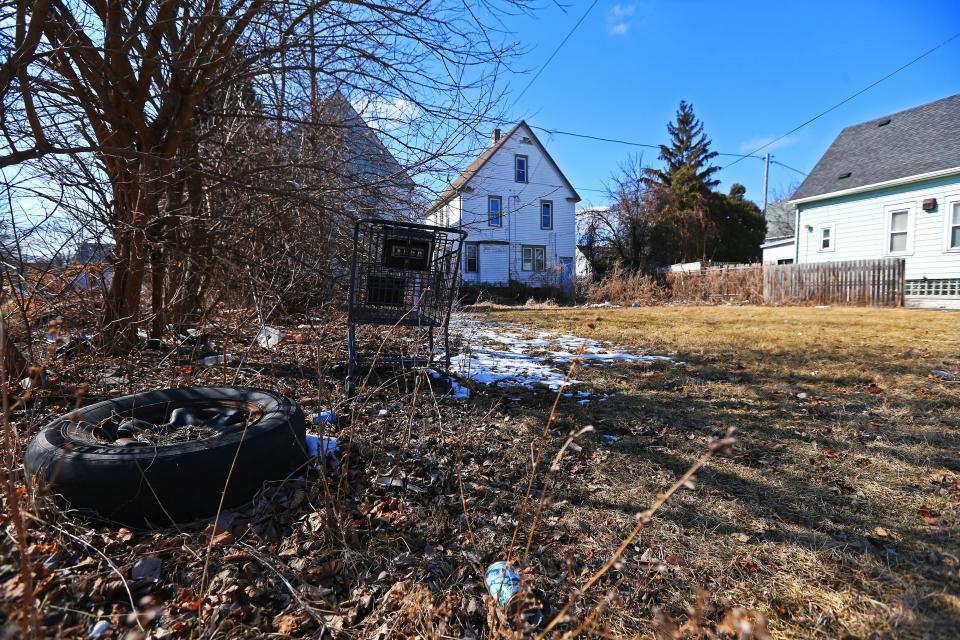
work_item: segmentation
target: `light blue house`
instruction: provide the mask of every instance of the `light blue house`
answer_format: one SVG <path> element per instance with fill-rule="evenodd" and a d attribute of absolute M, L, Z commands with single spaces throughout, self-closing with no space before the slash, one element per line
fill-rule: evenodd
<path fill-rule="evenodd" d="M 842 131 L 789 201 L 797 207 L 793 251 L 795 263 L 806 263 L 898 257 L 905 259 L 906 305 L 942 308 L 960 308 L 960 94 L 849 127 Z"/>

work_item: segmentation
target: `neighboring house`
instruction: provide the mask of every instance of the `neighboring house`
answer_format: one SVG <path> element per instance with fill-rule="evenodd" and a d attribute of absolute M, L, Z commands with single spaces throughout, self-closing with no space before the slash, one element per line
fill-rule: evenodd
<path fill-rule="evenodd" d="M 575 205 L 581 198 L 528 125 L 522 121 L 503 136 L 498 129 L 494 130 L 492 143 L 441 195 L 429 209 L 428 222 L 435 225 L 460 227 L 469 233 L 464 245 L 461 272 L 464 283 L 505 286 L 512 282 L 519 282 L 535 288 L 558 286 L 568 291 L 572 287 L 576 256 L 576 236 Z"/>
<path fill-rule="evenodd" d="M 767 224 L 767 230 L 764 242 L 761 246 L 763 264 L 792 264 L 795 260 L 795 234 L 794 225 L 796 213 L 796 206 L 785 200 L 780 200 L 770 204 L 764 213 Z"/>
<path fill-rule="evenodd" d="M 98 239 L 82 240 L 71 261 L 75 273 L 72 274 L 74 285 L 83 290 L 109 287 L 113 277 L 113 266 L 107 261 L 115 245 L 101 243 Z"/>
<path fill-rule="evenodd" d="M 315 127 L 306 122 L 297 126 L 289 136 L 292 152 L 307 156 L 308 161 L 322 166 L 321 179 L 330 182 L 331 191 L 338 193 L 338 198 L 331 198 L 334 206 L 340 206 L 356 217 L 407 218 L 414 215 L 415 184 L 407 172 L 383 142 L 375 128 L 370 126 L 353 105 L 341 92 L 335 91 L 318 104 Z M 315 178 L 311 175 L 297 176 L 297 182 L 310 182 Z"/>
<path fill-rule="evenodd" d="M 960 94 L 845 128 L 790 199 L 797 208 L 795 258 L 798 263 L 900 257 L 905 260 L 906 305 L 960 308 Z"/>

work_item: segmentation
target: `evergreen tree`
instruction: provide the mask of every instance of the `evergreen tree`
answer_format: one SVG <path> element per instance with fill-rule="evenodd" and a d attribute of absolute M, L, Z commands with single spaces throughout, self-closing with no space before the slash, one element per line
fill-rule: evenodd
<path fill-rule="evenodd" d="M 646 181 L 649 186 L 660 186 L 668 188 L 681 200 L 696 193 L 702 194 L 712 190 L 720 182 L 712 177 L 720 168 L 709 164 L 718 154 L 710 150 L 711 141 L 704 132 L 703 124 L 694 114 L 693 106 L 685 101 L 681 101 L 676 116 L 676 121 L 667 124 L 667 128 L 671 141 L 669 145 L 660 145 L 660 158 L 665 164 L 664 169 L 646 169 Z"/>
<path fill-rule="evenodd" d="M 746 190 L 743 185 L 736 183 L 731 187 L 729 195 L 718 193 L 711 194 L 710 214 L 716 233 L 716 239 L 707 255 L 710 259 L 721 262 L 757 262 L 761 257 L 760 246 L 766 234 L 766 222 L 758 206 L 744 197 Z"/>

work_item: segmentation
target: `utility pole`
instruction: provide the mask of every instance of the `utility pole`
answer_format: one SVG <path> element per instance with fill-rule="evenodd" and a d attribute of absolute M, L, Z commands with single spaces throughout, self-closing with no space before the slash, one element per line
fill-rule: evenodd
<path fill-rule="evenodd" d="M 769 165 L 771 156 L 769 152 L 765 154 L 764 161 L 763 191 L 763 204 L 762 211 L 764 215 L 767 207 L 768 191 L 768 181 Z"/>

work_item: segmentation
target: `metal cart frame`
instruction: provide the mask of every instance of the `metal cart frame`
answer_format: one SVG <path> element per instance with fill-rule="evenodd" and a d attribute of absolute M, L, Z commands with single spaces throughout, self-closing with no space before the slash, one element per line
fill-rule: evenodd
<path fill-rule="evenodd" d="M 365 217 L 355 223 L 348 318 L 348 349 L 347 396 L 354 395 L 355 376 L 361 359 L 356 342 L 356 325 L 361 324 L 408 326 L 426 330 L 428 346 L 427 364 L 432 361 L 435 347 L 435 330 L 439 328 L 443 333 L 445 373 L 449 372 L 450 363 L 449 340 L 449 321 L 458 282 L 463 241 L 469 234 L 461 229 Z M 380 357 L 381 362 L 390 361 Z"/>

